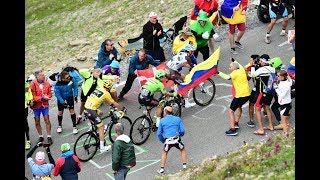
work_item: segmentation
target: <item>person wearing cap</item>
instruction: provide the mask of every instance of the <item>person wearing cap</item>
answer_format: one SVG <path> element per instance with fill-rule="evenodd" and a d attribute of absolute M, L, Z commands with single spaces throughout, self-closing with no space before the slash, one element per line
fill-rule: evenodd
<path fill-rule="evenodd" d="M 189 28 L 183 28 L 183 29 L 179 31 L 179 35 L 176 37 L 175 38 L 173 42 L 173 54 L 175 55 L 179 53 L 187 44 L 192 44 L 195 49 L 197 48 L 197 44 L 195 36 L 193 34 Z"/>
<path fill-rule="evenodd" d="M 269 55 L 265 54 L 264 54 L 260 56 L 259 61 L 259 68 L 255 70 L 255 67 L 251 67 L 251 72 L 250 77 L 255 78 L 256 76 L 257 83 L 256 90 L 259 94 L 257 100 L 255 104 L 255 112 L 259 127 L 259 129 L 255 131 L 254 130 L 254 134 L 260 135 L 264 135 L 265 134 L 265 130 L 274 130 L 274 128 L 272 122 L 272 116 L 270 107 L 273 97 L 273 93 L 267 92 L 267 90 L 265 84 L 268 84 L 269 77 L 271 73 L 275 73 L 275 68 L 272 67 L 269 63 L 270 59 Z M 264 127 L 263 128 L 261 110 L 263 108 L 267 114 L 268 119 L 269 121 L 268 126 Z"/>
<path fill-rule="evenodd" d="M 101 67 L 102 73 L 104 75 L 108 75 L 109 77 L 109 74 L 114 81 L 115 79 L 118 84 L 120 81 L 120 65 L 118 61 L 111 61 L 113 62 L 109 65 L 105 65 L 102 69 Z"/>
<path fill-rule="evenodd" d="M 124 128 L 122 124 L 118 122 L 115 126 L 116 139 L 112 147 L 112 167 L 115 180 L 122 180 L 126 179 L 126 176 L 129 170 L 136 165 L 136 161 L 135 150 L 134 146 L 129 136 L 124 134 Z"/>
<path fill-rule="evenodd" d="M 163 62 L 165 61 L 165 57 L 163 49 L 160 45 L 160 41 L 159 40 L 164 37 L 162 25 L 158 22 L 158 15 L 154 12 L 150 12 L 149 16 L 149 20 L 145 25 L 144 23 L 142 35 L 143 39 L 143 47 L 146 51 L 146 54 L 150 55 L 154 59 Z"/>
<path fill-rule="evenodd" d="M 232 82 L 232 93 L 233 99 L 230 105 L 229 113 L 230 123 L 230 129 L 224 133 L 227 135 L 230 136 L 234 136 L 238 134 L 237 129 L 239 129 L 239 121 L 241 117 L 242 111 L 242 106 L 249 100 L 250 94 L 250 88 L 249 83 L 247 78 L 247 74 L 245 70 L 242 66 L 241 64 L 240 64 L 232 58 L 231 57 L 231 62 L 229 66 L 229 71 L 232 72 L 228 75 L 220 71 L 218 71 L 218 75 L 222 78 L 226 80 L 231 80 Z"/>
<path fill-rule="evenodd" d="M 110 65 L 113 60 L 120 61 L 121 59 L 121 57 L 117 50 L 114 46 L 114 42 L 110 39 L 106 39 L 106 40 L 102 42 L 101 47 L 98 53 L 98 59 L 94 68 L 101 68 L 105 66 L 106 65 Z"/>
<path fill-rule="evenodd" d="M 37 131 L 39 135 L 39 139 L 38 141 L 40 142 L 44 141 L 44 137 L 43 137 L 41 124 L 40 121 L 40 117 L 42 113 L 43 117 L 45 123 L 47 135 L 47 140 L 49 144 L 53 143 L 51 135 L 51 125 L 49 117 L 49 100 L 51 100 L 52 96 L 51 86 L 49 82 L 45 80 L 45 75 L 42 71 L 38 71 L 34 73 L 34 74 L 36 78 L 30 83 L 30 89 L 32 93 L 33 99 L 33 106 L 30 106 L 34 113 L 35 124 Z"/>
<path fill-rule="evenodd" d="M 30 89 L 30 84 L 29 82 L 25 82 L 25 130 L 26 140 L 27 140 L 25 144 L 25 149 L 27 150 L 31 148 L 31 145 L 29 133 L 28 116 L 28 106 L 34 105 L 33 104 L 33 98 L 32 93 Z"/>
<path fill-rule="evenodd" d="M 61 153 L 62 151 L 61 157 L 59 157 L 56 161 L 55 167 L 54 168 L 53 175 L 56 176 L 60 175 L 62 180 L 78 180 L 78 174 L 81 170 L 81 164 L 78 158 L 74 153 L 74 152 L 70 150 L 70 144 L 68 143 L 63 143 L 61 146 Z"/>
<path fill-rule="evenodd" d="M 162 152 L 161 161 L 161 166 L 160 170 L 156 171 L 160 174 L 164 174 L 165 172 L 165 165 L 167 157 L 167 155 L 169 151 L 172 147 L 175 147 L 180 150 L 181 154 L 182 168 L 186 169 L 187 158 L 186 157 L 186 150 L 185 146 L 182 141 L 181 138 L 185 133 L 185 129 L 182 121 L 180 117 L 176 116 L 173 115 L 173 111 L 172 107 L 168 106 L 167 105 L 164 109 L 164 116 L 160 121 L 160 123 L 157 131 L 157 135 L 159 139 L 164 145 Z"/>
<path fill-rule="evenodd" d="M 196 58 L 198 57 L 198 53 L 201 52 L 203 56 L 203 59 L 204 61 L 208 59 L 210 55 L 209 47 L 210 47 L 211 52 L 214 52 L 214 44 L 213 37 L 212 37 L 215 33 L 213 29 L 213 26 L 208 17 L 206 12 L 201 10 L 200 10 L 198 18 L 197 16 L 197 21 L 191 24 L 190 27 L 191 32 L 192 32 L 196 39 L 197 44 L 197 48 L 194 53 L 194 54 Z M 209 42 L 209 46 L 208 45 Z"/>
<path fill-rule="evenodd" d="M 32 156 L 35 151 L 38 147 L 43 146 L 43 142 L 38 142 L 28 153 L 26 156 L 27 158 L 28 163 L 31 169 L 33 176 L 33 180 L 37 180 L 47 176 L 51 177 L 51 173 L 55 166 L 55 162 L 50 152 L 50 150 L 49 146 L 46 146 L 45 149 L 50 163 L 46 163 L 45 158 L 45 154 L 43 151 L 39 151 L 36 153 L 35 160 L 33 160 Z"/>

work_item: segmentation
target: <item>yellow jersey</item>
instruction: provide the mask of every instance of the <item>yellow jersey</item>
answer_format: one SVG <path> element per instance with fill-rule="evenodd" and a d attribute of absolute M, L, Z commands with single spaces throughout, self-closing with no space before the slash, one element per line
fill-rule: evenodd
<path fill-rule="evenodd" d="M 110 104 L 114 103 L 115 102 L 108 91 L 103 88 L 98 87 L 89 95 L 84 105 L 86 109 L 97 110 L 101 105 L 104 101 L 106 101 Z"/>

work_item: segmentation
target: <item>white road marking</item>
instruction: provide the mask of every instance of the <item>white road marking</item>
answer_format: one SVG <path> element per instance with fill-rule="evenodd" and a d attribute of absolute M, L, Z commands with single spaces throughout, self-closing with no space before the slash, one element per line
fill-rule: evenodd
<path fill-rule="evenodd" d="M 280 47 L 285 45 L 288 44 L 288 41 L 286 41 L 278 45 Z"/>

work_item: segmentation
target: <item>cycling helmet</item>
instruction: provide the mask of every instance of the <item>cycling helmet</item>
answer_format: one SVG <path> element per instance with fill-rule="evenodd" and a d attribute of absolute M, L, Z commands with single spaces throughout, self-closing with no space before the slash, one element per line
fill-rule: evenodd
<path fill-rule="evenodd" d="M 160 69 L 156 71 L 155 78 L 159 80 L 161 80 L 165 77 L 166 73 L 164 70 Z"/>
<path fill-rule="evenodd" d="M 38 151 L 36 154 L 35 158 L 35 162 L 38 164 L 43 164 L 45 161 L 45 153 L 41 151 Z"/>
<path fill-rule="evenodd" d="M 29 82 L 25 82 L 25 88 L 29 88 L 30 87 L 30 83 Z"/>
<path fill-rule="evenodd" d="M 187 44 L 184 48 L 185 51 L 195 51 L 195 49 L 193 45 L 191 44 Z"/>
<path fill-rule="evenodd" d="M 109 89 L 113 86 L 113 81 L 111 80 L 103 80 L 103 84 L 104 88 Z"/>
<path fill-rule="evenodd" d="M 270 63 L 273 68 L 278 68 L 282 66 L 282 61 L 280 57 L 275 57 L 271 59 L 270 60 L 269 65 Z"/>
<path fill-rule="evenodd" d="M 117 60 L 113 60 L 111 64 L 109 65 L 113 68 L 118 69 L 119 67 L 119 62 Z"/>
<path fill-rule="evenodd" d="M 63 143 L 61 146 L 61 150 L 63 153 L 69 151 L 70 149 L 70 144 L 68 143 Z"/>

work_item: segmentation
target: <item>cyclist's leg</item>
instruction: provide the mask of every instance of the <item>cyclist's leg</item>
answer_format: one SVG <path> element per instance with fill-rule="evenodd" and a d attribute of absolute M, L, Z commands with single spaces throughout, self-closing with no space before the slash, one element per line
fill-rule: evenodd
<path fill-rule="evenodd" d="M 110 94 L 114 101 L 118 102 L 117 92 L 116 89 L 111 89 L 110 92 Z"/>

